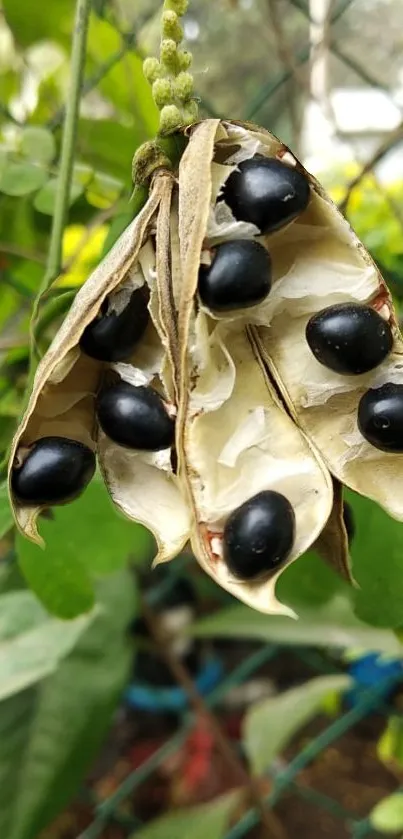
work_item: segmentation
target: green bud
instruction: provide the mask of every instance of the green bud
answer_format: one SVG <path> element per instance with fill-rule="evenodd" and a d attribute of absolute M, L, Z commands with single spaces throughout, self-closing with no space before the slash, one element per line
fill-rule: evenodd
<path fill-rule="evenodd" d="M 151 85 L 157 79 L 161 76 L 162 69 L 158 59 L 153 57 L 149 57 L 144 60 L 143 65 L 143 72 L 146 79 Z"/>
<path fill-rule="evenodd" d="M 176 96 L 181 102 L 187 102 L 190 98 L 193 92 L 193 78 L 191 74 L 187 72 L 181 72 L 176 78 L 173 83 L 173 89 Z"/>
<path fill-rule="evenodd" d="M 171 39 L 165 39 L 161 41 L 160 52 L 161 62 L 168 71 L 174 74 L 178 73 L 177 72 L 177 47 L 175 41 Z"/>
<path fill-rule="evenodd" d="M 180 71 L 186 71 L 191 66 L 192 60 L 192 54 L 187 51 L 178 50 L 177 55 L 177 60 Z"/>
<path fill-rule="evenodd" d="M 153 83 L 152 90 L 153 97 L 155 102 L 159 109 L 160 109 L 167 105 L 171 104 L 173 99 L 171 83 L 168 79 L 159 78 Z"/>
<path fill-rule="evenodd" d="M 186 125 L 190 125 L 198 120 L 198 106 L 197 102 L 193 99 L 188 102 L 183 108 L 183 123 Z"/>
<path fill-rule="evenodd" d="M 178 107 L 174 105 L 168 105 L 163 107 L 160 113 L 160 134 L 165 135 L 173 133 L 178 130 L 183 126 L 183 117 Z"/>
<path fill-rule="evenodd" d="M 182 16 L 186 13 L 188 6 L 188 0 L 165 0 L 164 5 L 164 9 L 174 11 L 178 16 Z"/>
<path fill-rule="evenodd" d="M 167 11 L 163 12 L 162 19 L 162 26 L 163 38 L 168 38 L 173 40 L 177 43 L 181 42 L 183 38 L 183 31 L 180 25 L 179 20 L 177 14 L 173 11 Z"/>

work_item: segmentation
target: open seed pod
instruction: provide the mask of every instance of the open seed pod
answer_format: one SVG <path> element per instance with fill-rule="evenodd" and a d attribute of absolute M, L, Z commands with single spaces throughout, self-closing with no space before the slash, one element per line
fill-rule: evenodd
<path fill-rule="evenodd" d="M 403 520 L 403 345 L 389 291 L 372 260 L 345 220 L 320 186 L 275 138 L 260 131 L 248 131 L 244 151 L 247 155 L 251 136 L 258 142 L 257 153 L 279 158 L 288 166 L 302 172 L 310 185 L 310 201 L 304 212 L 291 223 L 266 236 L 265 243 L 270 252 L 273 269 L 273 286 L 266 302 L 255 312 L 264 360 L 292 416 L 320 452 L 331 473 L 342 483 L 379 503 L 393 517 Z M 236 154 L 239 162 L 243 156 L 243 148 Z"/>
<path fill-rule="evenodd" d="M 177 412 L 174 328 L 171 323 L 173 309 L 168 304 L 170 284 L 168 273 L 170 240 L 169 236 L 172 175 L 162 172 L 156 176 L 146 205 L 78 293 L 67 317 L 37 369 L 29 403 L 13 442 L 10 463 L 10 494 L 17 523 L 22 532 L 34 541 L 41 543 L 36 524 L 37 515 L 45 507 L 70 500 L 82 491 L 94 473 L 96 451 L 106 484 L 114 502 L 127 516 L 146 525 L 155 535 L 159 550 L 157 559 L 161 561 L 175 556 L 189 537 L 189 514 L 171 464 L 171 446 L 174 442 L 174 419 Z M 137 440 L 127 439 L 128 428 L 133 435 L 133 421 L 137 431 Z M 119 394 L 111 407 L 111 392 Z"/>
<path fill-rule="evenodd" d="M 221 297 L 219 314 L 204 303 L 200 291 L 200 263 L 213 264 L 222 245 L 239 239 L 254 244 L 259 232 L 255 225 L 235 220 L 227 207 L 216 200 L 225 178 L 236 167 L 223 164 L 227 155 L 233 157 L 245 139 L 249 156 L 253 155 L 254 138 L 244 130 L 211 120 L 200 124 L 191 133 L 190 142 L 180 164 L 179 185 L 179 225 L 183 282 L 179 316 L 179 339 L 181 350 L 181 395 L 177 425 L 180 476 L 186 486 L 196 522 L 192 537 L 193 551 L 204 569 L 225 588 L 245 602 L 261 611 L 291 613 L 275 597 L 275 585 L 280 573 L 315 541 L 325 526 L 332 509 L 333 489 L 330 475 L 317 451 L 286 411 L 280 400 L 264 359 L 257 327 L 266 304 L 264 300 L 253 306 L 244 299 L 223 311 L 227 301 L 230 305 L 233 286 Z M 262 525 L 265 516 L 271 520 L 268 533 Z M 256 269 L 265 271 L 264 258 Z M 234 263 L 230 264 L 231 279 L 234 275 Z"/>

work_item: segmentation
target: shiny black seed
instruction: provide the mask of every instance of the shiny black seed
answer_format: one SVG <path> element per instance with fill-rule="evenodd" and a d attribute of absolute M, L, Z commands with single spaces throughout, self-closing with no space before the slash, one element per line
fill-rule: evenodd
<path fill-rule="evenodd" d="M 208 308 L 217 311 L 228 311 L 250 307 L 262 301 L 269 293 L 271 286 L 271 261 L 270 256 L 264 247 L 259 243 L 253 240 L 238 240 L 224 243 L 217 246 L 214 250 L 211 266 L 201 265 L 199 272 L 199 294 L 202 301 Z"/>
<path fill-rule="evenodd" d="M 61 437 L 43 437 L 32 444 L 26 457 L 21 465 L 15 464 L 12 473 L 11 485 L 13 493 L 20 502 L 27 505 L 51 505 L 63 503 L 71 500 L 78 496 L 85 488 L 93 476 L 96 465 L 95 455 L 87 446 L 77 441 Z"/>
<path fill-rule="evenodd" d="M 403 453 L 403 385 L 388 383 L 376 389 L 369 389 L 361 398 L 358 410 L 358 425 L 361 433 L 367 441 L 380 450 L 387 452 Z"/>
<path fill-rule="evenodd" d="M 355 375 L 367 372 L 378 366 L 391 351 L 393 343 L 393 335 L 389 324 L 370 306 L 351 303 L 334 305 L 322 310 L 310 319 L 306 328 L 306 339 L 311 350 L 318 362 L 340 374 Z"/>
<path fill-rule="evenodd" d="M 278 160 L 258 155 L 239 164 L 238 169 L 231 173 L 223 189 L 223 197 L 236 219 L 252 223 L 258 227 L 263 234 L 277 230 L 297 217 L 307 208 L 310 196 L 310 188 L 306 177 L 296 169 L 288 166 Z"/>
<path fill-rule="evenodd" d="M 157 451 L 170 447 L 174 441 L 175 425 L 173 419 L 169 417 L 162 397 L 150 387 L 142 386 L 136 387 L 124 381 L 120 381 L 100 392 L 97 398 L 96 407 L 98 419 L 102 429 L 107 436 L 119 445 L 132 449 L 151 451 Z"/>
<path fill-rule="evenodd" d="M 354 517 L 353 512 L 351 505 L 347 502 L 343 502 L 343 516 L 344 524 L 346 531 L 349 545 L 350 545 L 355 535 L 356 530 Z"/>
<path fill-rule="evenodd" d="M 145 332 L 149 319 L 149 314 L 147 306 L 147 294 L 144 288 L 140 288 L 133 292 L 125 309 L 119 315 L 113 312 L 109 314 L 105 313 L 105 305 L 101 310 L 101 315 L 88 325 L 81 336 L 80 347 L 85 354 L 93 358 L 104 361 L 115 362 L 122 361 L 130 356 L 134 348 Z"/>
<path fill-rule="evenodd" d="M 295 516 L 292 506 L 285 496 L 274 491 L 262 491 L 247 501 L 231 514 L 226 523 L 224 531 L 224 559 L 229 569 L 235 577 L 244 580 L 264 579 L 277 570 L 287 557 L 292 547 L 295 536 Z"/>

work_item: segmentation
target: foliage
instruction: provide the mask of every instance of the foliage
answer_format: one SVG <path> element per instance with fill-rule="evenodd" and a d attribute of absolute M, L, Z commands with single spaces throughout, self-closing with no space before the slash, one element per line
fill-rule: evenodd
<path fill-rule="evenodd" d="M 19 565 L 30 587 L 42 601 L 49 611 L 66 620 L 92 608 L 94 604 L 94 581 L 98 578 L 124 568 L 130 558 L 140 563 L 152 555 L 153 541 L 148 531 L 116 514 L 101 481 L 95 480 L 75 503 L 55 510 L 51 519 L 42 520 L 41 531 L 46 542 L 46 548 L 42 549 L 18 535 L 16 542 L 16 548 Z"/>
<path fill-rule="evenodd" d="M 302 685 L 252 705 L 245 715 L 243 727 L 243 734 L 244 744 L 252 772 L 259 775 L 264 773 L 294 734 L 316 714 L 330 693 L 345 691 L 349 686 L 351 681 L 348 676 L 340 675 L 318 677 L 307 682 Z"/>
<path fill-rule="evenodd" d="M 370 815 L 370 821 L 373 827 L 382 834 L 395 834 L 399 831 L 403 830 L 403 792 L 397 792 L 385 798 L 378 803 L 372 811 Z"/>
<path fill-rule="evenodd" d="M 210 803 L 174 812 L 152 822 L 144 828 L 136 832 L 132 839 L 166 839 L 171 836 L 177 839 L 189 839 L 189 826 L 192 825 L 191 831 L 192 839 L 203 839 L 207 836 L 211 839 L 222 839 L 228 827 L 231 815 L 234 811 L 239 797 L 238 792 L 232 792 L 214 800 Z"/>
<path fill-rule="evenodd" d="M 130 660 L 130 650 L 126 636 L 127 626 L 132 617 L 135 603 L 131 580 L 127 572 L 122 571 L 97 586 L 98 611 L 71 651 L 55 671 L 26 689 L 0 703 L 0 835 L 13 839 L 36 839 L 39 833 L 68 802 L 76 792 L 108 729 L 111 717 L 124 685 Z M 50 644 L 55 621 L 50 620 L 43 629 L 45 643 Z M 32 602 L 31 611 L 43 620 L 43 613 Z M 10 621 L 9 630 L 14 631 Z M 68 652 L 66 643 L 64 653 Z"/>

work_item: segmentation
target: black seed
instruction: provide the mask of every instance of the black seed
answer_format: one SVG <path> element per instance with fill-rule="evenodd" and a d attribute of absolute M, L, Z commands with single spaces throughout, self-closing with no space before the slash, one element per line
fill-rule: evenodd
<path fill-rule="evenodd" d="M 369 443 L 381 450 L 387 452 L 403 453 L 403 385 L 388 383 L 376 389 L 369 389 L 361 398 L 358 410 L 358 425 L 361 433 Z"/>
<path fill-rule="evenodd" d="M 306 339 L 311 350 L 318 362 L 338 373 L 350 375 L 358 375 L 372 370 L 382 362 L 392 349 L 393 337 L 390 325 L 371 306 L 349 303 L 334 305 L 322 310 L 310 319 L 306 328 Z"/>
<path fill-rule="evenodd" d="M 217 246 L 214 250 L 211 266 L 201 265 L 199 272 L 199 294 L 202 301 L 208 308 L 218 311 L 228 311 L 250 307 L 262 301 L 269 293 L 271 286 L 271 261 L 269 253 L 261 244 L 253 240 L 240 240 L 223 243 Z"/>
<path fill-rule="evenodd" d="M 223 189 L 223 197 L 237 219 L 255 224 L 263 234 L 277 230 L 294 219 L 304 211 L 309 203 L 310 193 L 309 183 L 303 174 L 296 169 L 292 168 L 277 160 L 258 155 L 245 161 L 230 175 Z"/>
<path fill-rule="evenodd" d="M 295 534 L 295 516 L 292 506 L 285 496 L 274 491 L 262 491 L 247 501 L 231 514 L 226 523 L 224 531 L 224 559 L 229 569 L 235 577 L 244 580 L 264 579 L 277 570 L 287 557 L 293 545 Z"/>
<path fill-rule="evenodd" d="M 99 422 L 105 434 L 119 445 L 132 449 L 151 451 L 157 451 L 170 447 L 174 441 L 175 425 L 173 419 L 169 417 L 162 397 L 150 387 L 143 386 L 135 387 L 125 381 L 121 381 L 101 391 L 97 398 L 96 408 Z"/>
<path fill-rule="evenodd" d="M 347 533 L 348 541 L 349 545 L 350 545 L 355 535 L 356 530 L 354 517 L 353 512 L 351 506 L 348 502 L 343 502 L 343 515 L 344 525 Z"/>
<path fill-rule="evenodd" d="M 26 457 L 21 466 L 14 465 L 11 483 L 13 492 L 19 501 L 27 505 L 51 505 L 63 503 L 74 499 L 83 491 L 93 476 L 96 465 L 95 455 L 87 446 L 77 441 L 61 437 L 44 437 L 33 443 Z"/>
<path fill-rule="evenodd" d="M 105 306 L 101 308 L 101 315 L 86 327 L 80 341 L 80 347 L 85 354 L 93 358 L 104 361 L 115 362 L 122 361 L 130 356 L 134 348 L 145 332 L 149 319 L 149 314 L 147 306 L 147 293 L 143 287 L 133 292 L 127 306 L 119 315 L 113 312 L 109 314 L 104 314 Z"/>

